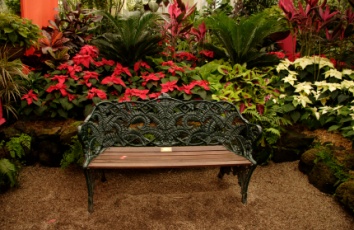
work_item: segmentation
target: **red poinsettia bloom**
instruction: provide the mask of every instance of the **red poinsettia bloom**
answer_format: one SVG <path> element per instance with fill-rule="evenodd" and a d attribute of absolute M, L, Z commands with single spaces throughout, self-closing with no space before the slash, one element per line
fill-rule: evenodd
<path fill-rule="evenodd" d="M 163 93 L 160 92 L 155 92 L 157 93 L 152 93 L 147 96 L 152 99 L 157 98 Z"/>
<path fill-rule="evenodd" d="M 79 53 L 79 54 L 84 55 L 88 55 L 92 57 L 93 58 L 97 58 L 99 53 L 99 51 L 97 47 L 89 45 L 86 45 L 82 47 Z"/>
<path fill-rule="evenodd" d="M 70 65 L 67 63 L 63 63 L 61 64 L 56 68 L 59 70 L 69 69 L 68 68 Z"/>
<path fill-rule="evenodd" d="M 200 54 L 210 58 L 213 58 L 214 56 L 214 52 L 212 51 L 207 50 L 203 50 L 199 52 Z"/>
<path fill-rule="evenodd" d="M 87 96 L 88 99 L 91 99 L 96 96 L 103 100 L 107 99 L 107 96 L 105 92 L 99 89 L 93 87 L 93 88 L 90 89 Z"/>
<path fill-rule="evenodd" d="M 119 102 L 130 101 L 131 101 L 131 99 L 130 95 L 126 94 L 128 93 L 126 91 L 125 94 L 121 97 L 119 98 Z"/>
<path fill-rule="evenodd" d="M 89 55 L 84 55 L 76 54 L 78 55 L 74 56 L 72 60 L 73 60 L 76 65 L 80 65 L 81 64 L 87 68 L 89 68 L 90 63 L 94 63 L 94 62 L 93 58 Z"/>
<path fill-rule="evenodd" d="M 268 54 L 277 56 L 279 59 L 284 59 L 286 57 L 285 53 L 281 52 L 269 52 Z"/>
<path fill-rule="evenodd" d="M 146 62 L 139 60 L 141 61 L 136 62 L 134 65 L 134 71 L 136 72 L 142 67 L 147 68 L 145 69 L 149 69 L 151 68 Z"/>
<path fill-rule="evenodd" d="M 77 65 L 72 65 L 74 66 L 68 66 L 67 69 L 70 76 L 72 78 L 75 80 L 78 80 L 79 79 L 76 75 L 77 72 L 81 72 L 82 71 L 82 67 Z"/>
<path fill-rule="evenodd" d="M 47 90 L 46 91 L 46 92 L 51 93 L 53 91 L 59 90 L 63 97 L 64 95 L 64 98 L 68 94 L 66 90 L 67 86 L 65 84 L 59 83 L 58 84 L 49 86 Z"/>
<path fill-rule="evenodd" d="M 180 89 L 180 90 L 185 92 L 185 93 L 190 95 L 191 94 L 193 93 L 191 91 L 194 87 L 194 85 L 190 84 L 188 85 L 184 85 L 178 89 Z"/>
<path fill-rule="evenodd" d="M 149 81 L 157 81 L 164 77 L 164 74 L 159 72 L 160 73 L 151 73 L 147 75 L 143 75 L 142 78 L 144 79 L 144 83 L 143 81 L 142 86 L 145 86 L 148 82 Z"/>
<path fill-rule="evenodd" d="M 121 85 L 125 87 L 126 87 L 126 86 L 124 82 L 121 78 L 121 77 L 114 76 L 112 75 L 113 76 L 109 76 L 105 78 L 101 81 L 101 84 L 105 84 L 110 86 L 114 84 Z"/>
<path fill-rule="evenodd" d="M 162 66 L 175 66 L 176 64 L 172 61 L 168 61 L 166 62 L 162 62 Z"/>
<path fill-rule="evenodd" d="M 130 89 L 128 88 L 125 93 L 126 95 L 131 96 L 136 96 L 142 99 L 146 99 L 147 97 L 147 95 L 149 91 L 149 90 L 132 89 Z"/>
<path fill-rule="evenodd" d="M 181 52 L 180 52 L 176 54 L 177 59 L 178 58 L 185 59 L 189 61 L 194 61 L 198 59 L 194 56 L 194 55 L 189 52 L 183 52 L 185 51 Z"/>
<path fill-rule="evenodd" d="M 196 85 L 201 87 L 206 90 L 210 90 L 209 86 L 209 82 L 205 80 L 195 80 L 190 83 L 190 84 L 194 86 L 196 86 Z"/>
<path fill-rule="evenodd" d="M 114 76 L 118 76 L 123 73 L 127 74 L 128 76 L 132 77 L 132 75 L 129 70 L 128 67 L 124 67 L 119 63 L 117 63 L 117 64 L 112 75 Z"/>
<path fill-rule="evenodd" d="M 32 104 L 33 100 L 37 101 L 38 99 L 38 95 L 34 93 L 32 89 L 30 90 L 29 90 L 27 94 L 23 95 L 22 99 L 21 97 L 22 100 L 26 99 L 28 105 Z"/>
<path fill-rule="evenodd" d="M 171 81 L 164 83 L 161 84 L 162 89 L 161 90 L 162 93 L 165 93 L 169 91 L 173 91 L 174 89 L 178 89 L 178 86 L 175 84 L 177 84 L 177 80 L 173 80 L 175 81 Z"/>
<path fill-rule="evenodd" d="M 71 101 L 75 99 L 77 97 L 75 95 L 71 94 L 68 93 L 67 96 L 68 96 L 68 100 Z"/>
<path fill-rule="evenodd" d="M 89 81 L 90 79 L 94 79 L 98 80 L 98 78 L 99 74 L 96 72 L 88 71 L 84 71 L 84 77 L 83 75 L 84 83 L 85 83 L 87 87 L 91 87 L 92 85 Z"/>
<path fill-rule="evenodd" d="M 108 60 L 104 58 L 103 57 L 101 61 L 94 62 L 94 64 L 96 67 L 100 67 L 106 65 L 110 66 L 114 66 L 115 65 L 115 61 L 111 60 Z"/>

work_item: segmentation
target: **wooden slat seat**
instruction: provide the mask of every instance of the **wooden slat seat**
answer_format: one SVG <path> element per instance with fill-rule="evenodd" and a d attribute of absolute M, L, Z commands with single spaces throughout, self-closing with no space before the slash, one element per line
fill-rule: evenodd
<path fill-rule="evenodd" d="M 251 162 L 245 158 L 227 150 L 224 146 L 180 146 L 176 147 L 110 147 L 108 148 L 98 156 L 92 160 L 88 168 L 162 168 L 185 167 L 210 166 L 223 166 L 246 165 L 251 165 Z"/>

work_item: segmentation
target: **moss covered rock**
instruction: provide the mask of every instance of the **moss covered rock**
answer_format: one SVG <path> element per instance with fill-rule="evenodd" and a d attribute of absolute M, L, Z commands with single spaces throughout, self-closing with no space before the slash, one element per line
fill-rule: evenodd
<path fill-rule="evenodd" d="M 304 173 L 306 174 L 310 173 L 314 166 L 315 166 L 315 162 L 317 155 L 324 147 L 319 147 L 321 148 L 312 148 L 304 152 L 301 157 L 299 163 L 299 170 Z"/>
<path fill-rule="evenodd" d="M 353 213 L 354 213 L 354 180 L 352 180 L 350 181 L 344 182 L 338 186 L 338 187 L 335 192 L 335 196 L 339 202 L 340 202 Z"/>
<path fill-rule="evenodd" d="M 322 162 L 318 162 L 313 168 L 309 174 L 309 182 L 312 184 L 321 191 L 325 193 L 332 194 L 334 193 L 336 188 L 335 186 L 338 180 L 335 175 L 334 173 L 329 166 Z"/>

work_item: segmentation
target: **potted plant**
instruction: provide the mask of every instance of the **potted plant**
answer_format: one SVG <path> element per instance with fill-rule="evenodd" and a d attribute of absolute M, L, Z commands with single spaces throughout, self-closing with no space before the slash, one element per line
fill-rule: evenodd
<path fill-rule="evenodd" d="M 36 45 L 37 42 L 41 34 L 39 27 L 33 24 L 30 20 L 22 18 L 16 15 L 9 13 L 0 13 L 0 52 L 5 53 L 7 57 L 11 60 L 18 58 L 24 53 L 26 48 Z"/>

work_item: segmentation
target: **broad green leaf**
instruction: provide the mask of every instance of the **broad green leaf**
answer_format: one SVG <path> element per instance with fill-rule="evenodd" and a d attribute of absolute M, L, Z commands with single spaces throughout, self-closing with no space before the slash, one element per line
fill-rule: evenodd
<path fill-rule="evenodd" d="M 289 112 L 295 110 L 295 107 L 291 104 L 286 104 L 282 107 L 284 112 Z"/>
<path fill-rule="evenodd" d="M 329 127 L 328 130 L 329 131 L 333 131 L 337 130 L 342 126 L 338 125 L 333 125 Z"/>

